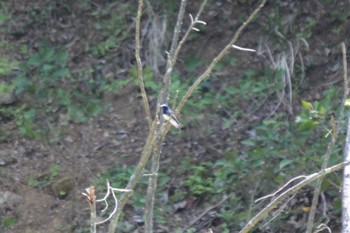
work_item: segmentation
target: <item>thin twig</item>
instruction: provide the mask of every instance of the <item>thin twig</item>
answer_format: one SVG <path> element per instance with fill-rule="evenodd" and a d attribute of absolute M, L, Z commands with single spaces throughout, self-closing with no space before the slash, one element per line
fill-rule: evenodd
<path fill-rule="evenodd" d="M 255 202 L 256 203 L 271 197 L 274 197 L 275 196 L 283 190 L 294 181 L 296 181 L 298 179 L 304 179 L 308 178 L 304 175 L 300 175 L 302 176 L 295 177 L 290 180 L 280 188 L 276 191 L 273 193 L 262 197 L 257 199 Z"/>
<path fill-rule="evenodd" d="M 232 45 L 232 47 L 238 50 L 246 51 L 251 52 L 256 52 L 256 50 L 248 48 L 241 47 L 236 45 Z"/>
<path fill-rule="evenodd" d="M 278 208 L 276 211 L 274 211 L 272 218 L 268 220 L 268 221 L 264 223 L 262 227 L 264 228 L 265 227 L 276 219 L 285 209 L 290 201 L 295 197 L 296 193 L 294 193 L 291 197 L 287 198 L 289 199 L 287 200 L 279 207 Z"/>

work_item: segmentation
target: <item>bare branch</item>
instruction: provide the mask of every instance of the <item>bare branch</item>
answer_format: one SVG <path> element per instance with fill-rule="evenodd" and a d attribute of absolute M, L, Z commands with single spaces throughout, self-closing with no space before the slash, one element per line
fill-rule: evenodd
<path fill-rule="evenodd" d="M 244 51 L 252 52 L 256 52 L 256 50 L 247 48 L 240 47 L 236 45 L 232 45 L 233 48 Z"/>
<path fill-rule="evenodd" d="M 137 64 L 138 76 L 141 92 L 143 103 L 147 118 L 149 128 L 151 128 L 152 120 L 149 104 L 146 91 L 145 88 L 143 76 L 143 68 L 141 59 L 140 54 L 140 47 L 141 49 L 140 40 L 140 24 L 142 12 L 143 2 L 143 0 L 139 0 L 136 22 L 135 37 L 135 57 Z"/>
<path fill-rule="evenodd" d="M 275 196 L 283 190 L 294 181 L 298 180 L 299 179 L 305 179 L 308 177 L 304 175 L 300 175 L 302 176 L 295 177 L 290 180 L 280 188 L 276 191 L 273 193 L 262 197 L 257 199 L 255 202 L 255 203 L 259 202 L 268 198 L 274 197 Z"/>
<path fill-rule="evenodd" d="M 187 2 L 187 0 L 181 0 L 180 10 L 179 11 L 175 28 L 174 29 L 174 33 L 173 35 L 171 47 L 168 56 L 167 62 L 166 73 L 163 79 L 164 83 L 162 91 L 162 95 L 161 102 L 163 103 L 167 103 L 170 88 L 171 80 L 171 73 L 173 68 L 172 63 L 172 59 L 173 61 L 175 51 L 178 46 L 178 43 L 181 30 L 182 26 L 183 19 Z"/>
<path fill-rule="evenodd" d="M 269 204 L 247 223 L 240 232 L 241 233 L 247 233 L 251 231 L 256 225 L 257 223 L 263 219 L 282 202 L 287 199 L 290 195 L 292 195 L 304 187 L 308 185 L 312 182 L 325 176 L 336 171 L 340 170 L 344 167 L 350 164 L 350 161 L 346 162 L 344 162 L 333 166 L 322 171 L 309 175 L 303 180 L 298 183 L 285 191 L 272 200 Z"/>
<path fill-rule="evenodd" d="M 348 204 L 350 200 L 350 167 L 345 167 L 347 168 L 344 168 L 343 176 L 342 197 L 342 232 L 350 232 L 350 208 Z M 344 43 L 342 43 L 343 65 L 344 88 L 346 88 L 345 94 L 347 99 L 349 92 L 348 86 L 347 65 L 346 51 L 346 47 Z M 345 142 L 344 153 L 344 162 L 346 162 L 350 161 L 350 115 L 348 116 L 347 129 L 347 133 Z"/>

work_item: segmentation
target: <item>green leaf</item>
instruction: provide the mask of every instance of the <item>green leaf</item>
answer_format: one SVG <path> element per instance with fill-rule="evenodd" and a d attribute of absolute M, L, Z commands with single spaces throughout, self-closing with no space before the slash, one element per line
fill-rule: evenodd
<path fill-rule="evenodd" d="M 0 57 L 0 75 L 5 75 L 10 74 L 15 67 L 16 67 L 17 63 L 18 62 L 10 62 L 7 58 L 3 57 Z"/>
<path fill-rule="evenodd" d="M 66 51 L 60 51 L 59 53 L 58 51 L 55 57 L 55 63 L 59 65 L 65 64 L 68 60 L 68 52 Z"/>
<path fill-rule="evenodd" d="M 3 12 L 0 12 L 0 25 L 4 24 L 6 21 L 6 19 L 7 21 L 10 17 L 11 16 Z"/>
<path fill-rule="evenodd" d="M 22 124 L 24 125 L 20 125 L 19 129 L 20 129 L 21 134 L 31 139 L 33 139 L 37 136 L 37 132 L 33 129 L 33 124 Z"/>
<path fill-rule="evenodd" d="M 349 98 L 345 100 L 344 105 L 346 107 L 350 107 L 350 99 Z"/>
<path fill-rule="evenodd" d="M 279 164 L 279 169 L 281 169 L 294 162 L 292 161 L 294 160 L 283 159 L 285 160 L 282 160 Z"/>
<path fill-rule="evenodd" d="M 61 78 L 69 76 L 70 72 L 68 68 L 62 68 L 60 69 L 59 69 L 52 74 L 52 77 L 55 79 Z"/>
<path fill-rule="evenodd" d="M 16 219 L 14 217 L 11 217 L 7 218 L 3 220 L 3 224 L 5 228 L 8 228 L 12 226 L 16 223 Z"/>
<path fill-rule="evenodd" d="M 24 76 L 17 76 L 14 83 L 15 83 L 16 88 L 15 92 L 17 95 L 20 94 L 26 90 L 27 90 L 27 89 L 31 84 L 31 82 Z"/>
<path fill-rule="evenodd" d="M 298 129 L 302 131 L 306 131 L 312 129 L 314 129 L 319 123 L 319 122 L 311 120 L 307 121 L 306 121 L 301 124 L 298 128 Z"/>
<path fill-rule="evenodd" d="M 304 100 L 301 101 L 301 102 L 303 109 L 308 110 L 309 111 L 313 109 L 313 107 L 312 103 Z"/>
<path fill-rule="evenodd" d="M 41 64 L 41 60 L 38 54 L 32 54 L 29 58 L 27 62 L 29 65 L 34 66 L 39 66 Z"/>
<path fill-rule="evenodd" d="M 42 60 L 45 62 L 52 62 L 54 60 L 55 50 L 53 46 L 54 45 L 52 45 L 48 43 L 44 43 L 44 49 L 40 50 L 39 49 L 39 53 L 42 57 Z"/>
<path fill-rule="evenodd" d="M 48 64 L 44 64 L 42 67 L 42 71 L 47 73 L 52 71 L 55 67 L 54 65 Z"/>
<path fill-rule="evenodd" d="M 249 139 L 247 140 L 241 141 L 241 144 L 249 146 L 255 146 L 256 145 L 255 142 Z"/>

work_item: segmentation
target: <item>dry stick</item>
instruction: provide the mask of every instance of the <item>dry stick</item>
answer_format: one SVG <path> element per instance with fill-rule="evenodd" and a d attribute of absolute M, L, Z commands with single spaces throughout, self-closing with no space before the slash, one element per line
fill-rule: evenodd
<path fill-rule="evenodd" d="M 149 104 L 145 88 L 143 77 L 143 71 L 142 62 L 140 56 L 140 24 L 142 12 L 143 0 L 139 0 L 139 1 L 136 20 L 135 37 L 135 57 L 137 64 L 138 76 L 139 82 L 143 103 L 145 110 L 147 118 L 149 128 L 151 128 L 152 122 L 152 118 L 151 116 Z"/>
<path fill-rule="evenodd" d="M 282 202 L 288 198 L 291 195 L 297 192 L 304 187 L 308 185 L 316 180 L 321 178 L 329 174 L 342 169 L 344 167 L 350 164 L 350 161 L 346 162 L 344 162 L 333 166 L 322 171 L 306 176 L 306 178 L 284 192 L 282 193 L 278 196 L 272 201 L 262 210 L 247 223 L 239 233 L 247 233 L 251 231 L 257 224 L 257 223 L 263 219 L 272 211 Z"/>
<path fill-rule="evenodd" d="M 343 125 L 342 120 L 344 116 L 344 108 L 346 99 L 349 91 L 348 88 L 348 84 L 347 77 L 348 76 L 344 75 L 344 90 L 342 102 L 340 108 L 338 124 L 336 124 L 334 119 L 333 117 L 331 118 L 332 128 L 331 141 L 328 145 L 324 160 L 322 166 L 322 170 L 323 170 L 328 166 L 329 160 L 334 148 L 337 139 L 340 131 Z M 318 202 L 319 197 L 321 190 L 321 186 L 323 181 L 323 177 L 317 181 L 313 197 L 311 209 L 308 219 L 306 233 L 311 233 L 314 225 L 314 221 Z M 344 69 L 346 69 L 346 62 L 345 60 Z"/>
<path fill-rule="evenodd" d="M 153 233 L 153 215 L 155 199 L 155 195 L 157 187 L 157 180 L 160 161 L 160 156 L 163 142 L 166 135 L 170 129 L 171 126 L 168 124 L 166 125 L 162 125 L 165 126 L 161 128 L 155 142 L 153 154 L 151 162 L 152 162 L 151 168 L 151 172 L 148 183 L 147 193 L 147 197 L 145 213 L 145 232 Z"/>
<path fill-rule="evenodd" d="M 82 193 L 87 199 L 89 203 L 90 211 L 90 233 L 96 233 L 96 217 L 97 219 L 96 210 L 96 202 L 95 187 L 93 186 L 90 187 L 85 189 L 86 193 Z"/>
<path fill-rule="evenodd" d="M 189 89 L 180 102 L 178 106 L 175 111 L 176 114 L 178 114 L 184 106 L 189 97 L 191 96 L 194 91 L 203 80 L 210 75 L 212 70 L 218 62 L 222 59 L 224 55 L 228 53 L 228 52 L 236 42 L 244 29 L 249 24 L 262 8 L 265 4 L 267 0 L 262 0 L 261 4 L 260 4 L 248 18 L 240 27 L 228 45 L 216 56 L 208 67 L 204 72 L 203 74 L 199 76 L 197 80 L 194 83 Z"/>
<path fill-rule="evenodd" d="M 342 232 L 344 233 L 346 232 L 350 232 L 350 205 L 349 207 L 350 199 L 350 167 L 345 167 L 343 173 L 343 177 L 342 198 Z M 350 161 L 350 114 L 348 117 L 347 133 L 344 151 L 344 159 L 343 157 L 344 162 L 346 162 Z M 342 44 L 343 63 L 344 81 L 346 81 L 345 85 L 348 87 L 347 67 L 346 48 L 344 42 Z M 349 91 L 346 94 L 348 97 Z"/>

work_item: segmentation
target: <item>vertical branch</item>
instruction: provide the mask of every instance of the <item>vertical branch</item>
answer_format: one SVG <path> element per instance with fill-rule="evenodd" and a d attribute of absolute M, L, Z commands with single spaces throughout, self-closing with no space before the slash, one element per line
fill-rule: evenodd
<path fill-rule="evenodd" d="M 94 199 L 90 204 L 90 217 L 91 227 L 90 232 L 92 233 L 96 233 L 96 215 L 97 217 L 96 212 L 96 202 L 95 200 L 96 196 L 94 194 L 95 190 L 93 188 L 93 195 Z"/>
<path fill-rule="evenodd" d="M 95 189 L 92 185 L 91 187 L 85 189 L 86 193 L 82 193 L 87 199 L 89 203 L 90 211 L 90 233 L 96 233 L 96 200 Z"/>
<path fill-rule="evenodd" d="M 171 79 L 171 74 L 173 67 L 172 65 L 175 51 L 178 45 L 179 38 L 182 26 L 183 20 L 184 15 L 187 2 L 187 0 L 181 0 L 181 3 L 177 20 L 173 35 L 171 47 L 169 52 L 167 62 L 166 73 L 163 79 L 164 83 L 162 91 L 162 97 L 161 99 L 162 103 L 167 103 L 168 98 L 170 89 Z"/>
<path fill-rule="evenodd" d="M 201 13 L 207 0 L 204 0 L 200 7 L 195 19 L 196 20 L 191 19 L 191 23 L 185 34 L 179 44 L 178 43 L 180 35 L 187 0 L 182 0 L 181 3 L 173 36 L 171 48 L 168 54 L 166 72 L 164 76 L 164 84 L 162 90 L 162 94 L 161 99 L 162 103 L 168 103 L 168 99 L 169 95 L 171 80 L 171 74 L 177 60 L 177 56 L 183 45 L 187 39 L 190 32 L 193 28 L 196 23 L 201 21 L 198 20 Z M 153 231 L 153 215 L 157 182 L 161 151 L 163 142 L 167 131 L 165 131 L 161 136 L 154 147 L 152 159 L 151 172 L 148 183 L 147 196 L 145 215 L 145 232 L 152 233 Z M 166 129 L 169 130 L 169 125 Z"/>
<path fill-rule="evenodd" d="M 154 213 L 155 196 L 157 187 L 158 169 L 159 171 L 160 161 L 159 163 L 160 159 L 161 152 L 159 148 L 162 146 L 155 146 L 151 162 L 152 162 L 151 168 L 151 172 L 148 183 L 147 194 L 147 199 L 145 213 L 145 229 L 144 231 L 148 233 L 153 233 L 153 220 Z M 164 137 L 161 135 L 159 140 L 157 140 L 159 145 L 163 143 L 165 135 L 164 136 Z"/>
<path fill-rule="evenodd" d="M 323 173 L 328 165 L 330 157 L 332 153 L 341 128 L 342 128 L 342 120 L 344 116 L 344 108 L 346 99 L 349 91 L 348 88 L 347 72 L 346 55 L 346 51 L 344 52 L 345 45 L 342 42 L 343 56 L 344 78 L 344 88 L 343 97 L 339 113 L 338 124 L 336 124 L 334 119 L 332 116 L 331 120 L 332 132 L 331 136 L 331 141 L 328 145 L 327 149 L 322 166 Z M 311 209 L 308 219 L 306 232 L 311 233 L 314 226 L 314 222 L 318 201 L 321 190 L 321 186 L 323 181 L 323 178 L 321 178 L 317 181 L 313 197 Z"/>
<path fill-rule="evenodd" d="M 342 198 L 342 232 L 350 232 L 350 207 L 348 204 L 350 201 L 350 167 L 345 167 L 343 173 L 343 177 Z M 348 116 L 347 131 L 346 139 L 345 143 L 344 152 L 344 159 L 343 157 L 344 162 L 346 162 L 350 161 L 350 116 Z M 343 65 L 344 84 L 347 89 L 346 96 L 347 97 L 349 93 L 348 86 L 347 67 L 346 48 L 344 43 L 342 43 Z"/>
<path fill-rule="evenodd" d="M 151 128 L 152 123 L 152 119 L 148 100 L 147 95 L 145 88 L 143 76 L 143 71 L 142 62 L 140 56 L 140 47 L 141 49 L 140 40 L 140 24 L 142 12 L 143 2 L 143 0 L 139 0 L 139 1 L 136 20 L 135 37 L 135 58 L 137 63 L 137 67 L 139 83 L 140 86 L 143 103 L 147 118 L 149 129 Z"/>

